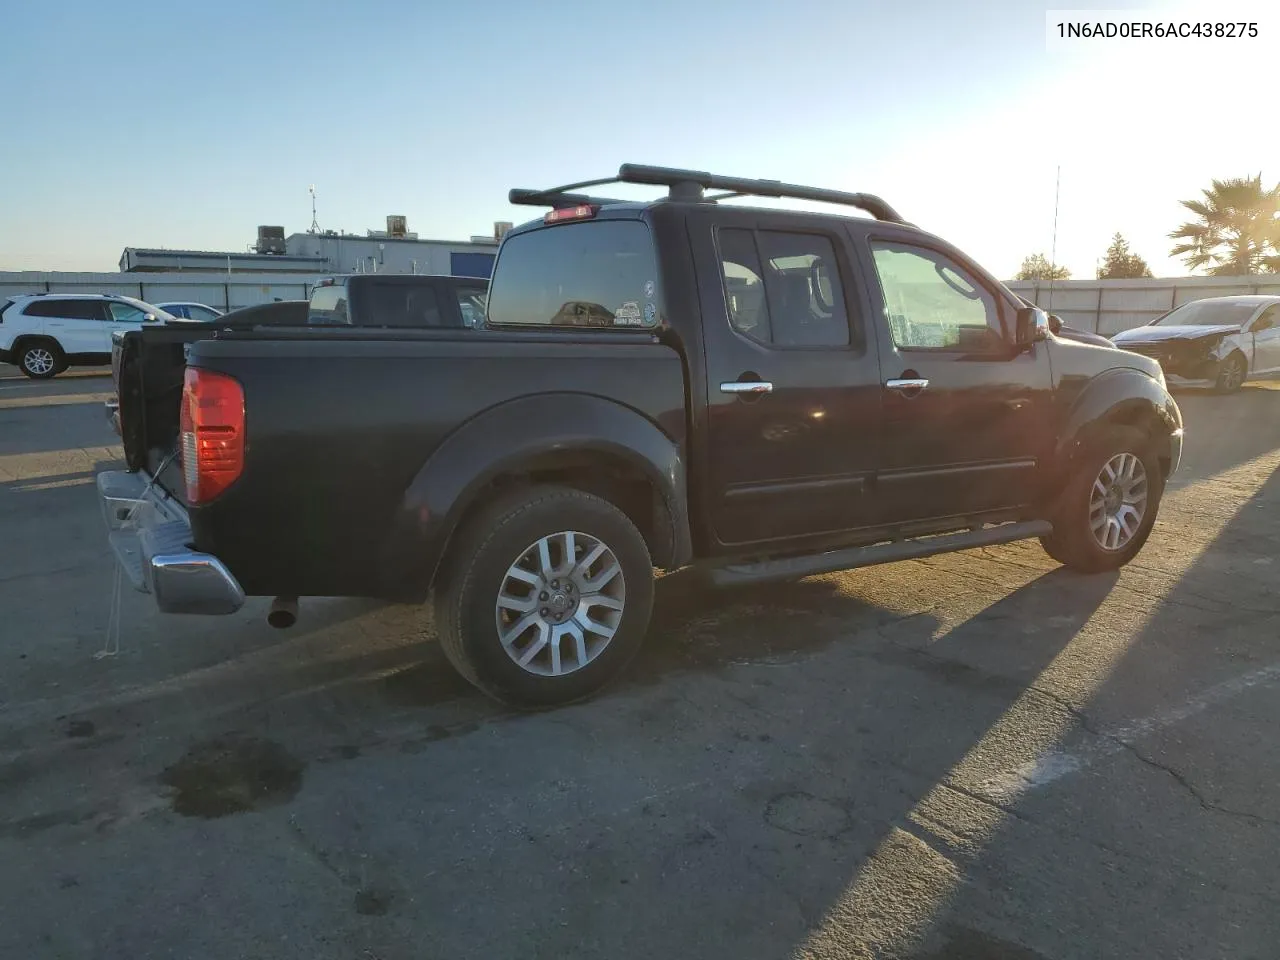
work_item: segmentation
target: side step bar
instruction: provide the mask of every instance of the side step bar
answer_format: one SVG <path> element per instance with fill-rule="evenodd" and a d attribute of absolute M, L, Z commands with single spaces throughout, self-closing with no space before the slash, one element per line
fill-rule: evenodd
<path fill-rule="evenodd" d="M 711 568 L 708 572 L 712 584 L 718 587 L 738 586 L 799 578 L 884 563 L 924 557 L 953 551 L 1007 543 L 1052 534 L 1052 524 L 1046 520 L 1007 523 L 969 531 L 883 543 L 810 555 Z"/>

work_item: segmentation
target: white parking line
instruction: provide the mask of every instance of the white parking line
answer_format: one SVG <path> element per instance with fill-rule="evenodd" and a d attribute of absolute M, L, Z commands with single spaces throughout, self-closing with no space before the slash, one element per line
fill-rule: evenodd
<path fill-rule="evenodd" d="M 1121 752 L 1139 740 L 1195 716 L 1210 707 L 1230 700 L 1257 686 L 1263 686 L 1280 681 L 1280 662 L 1212 686 L 1175 707 L 1118 727 L 1100 729 L 1092 739 L 1071 750 L 1056 749 L 1008 774 L 989 781 L 983 785 L 986 792 L 995 799 L 1009 799 L 1028 791 L 1046 786 L 1085 769 L 1097 761 Z"/>

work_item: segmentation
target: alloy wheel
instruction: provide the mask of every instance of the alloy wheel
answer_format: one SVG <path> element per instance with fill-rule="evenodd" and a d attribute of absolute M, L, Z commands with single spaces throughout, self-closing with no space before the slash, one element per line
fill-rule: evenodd
<path fill-rule="evenodd" d="M 495 621 L 500 642 L 510 658 L 525 671 L 540 676 L 561 677 L 582 669 L 602 654 L 620 626 L 625 606 L 625 579 L 618 557 L 602 540 L 581 532 L 563 531 L 539 539 L 520 554 L 504 574 L 495 605 Z"/>
<path fill-rule="evenodd" d="M 1233 391 L 1242 386 L 1245 376 L 1243 364 L 1237 355 L 1229 360 L 1222 374 L 1222 383 L 1224 390 Z"/>
<path fill-rule="evenodd" d="M 1116 551 L 1124 548 L 1138 532 L 1145 516 L 1148 502 L 1148 479 L 1146 469 L 1139 457 L 1131 453 L 1120 453 L 1112 457 L 1105 463 L 1094 482 L 1089 505 L 1089 521 L 1094 538 L 1104 550 Z"/>
<path fill-rule="evenodd" d="M 53 354 L 50 350 L 44 347 L 34 347 L 26 350 L 23 355 L 22 361 L 24 369 L 35 376 L 43 376 L 48 374 L 54 369 L 55 361 Z"/>

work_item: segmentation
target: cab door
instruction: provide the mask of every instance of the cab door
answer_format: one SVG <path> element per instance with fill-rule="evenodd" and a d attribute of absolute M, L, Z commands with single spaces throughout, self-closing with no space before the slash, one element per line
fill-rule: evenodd
<path fill-rule="evenodd" d="M 1272 374 L 1280 370 L 1280 303 L 1267 308 L 1251 322 L 1247 335 L 1252 339 L 1253 357 L 1250 373 L 1255 375 L 1262 374 Z"/>
<path fill-rule="evenodd" d="M 710 207 L 691 211 L 688 220 L 701 309 L 706 416 L 702 451 L 703 503 L 715 537 L 721 545 L 766 544 L 775 551 L 780 543 L 836 535 L 875 523 L 874 477 L 879 455 L 881 398 L 879 360 L 862 311 L 846 238 L 832 221 L 793 215 Z"/>
<path fill-rule="evenodd" d="M 100 301 L 88 298 L 60 299 L 40 300 L 40 315 L 45 317 L 44 328 L 48 335 L 56 340 L 65 354 L 71 356 L 95 353 L 95 334 L 100 323 L 99 318 L 103 316 L 103 309 Z"/>
<path fill-rule="evenodd" d="M 879 342 L 885 439 L 878 476 L 880 506 L 885 523 L 926 522 L 1022 508 L 1036 500 L 1041 468 L 1052 452 L 1052 378 L 1047 343 L 1038 343 L 1021 350 L 1014 346 L 1015 306 L 995 282 L 949 247 L 921 238 L 871 235 L 858 247 L 884 333 Z"/>

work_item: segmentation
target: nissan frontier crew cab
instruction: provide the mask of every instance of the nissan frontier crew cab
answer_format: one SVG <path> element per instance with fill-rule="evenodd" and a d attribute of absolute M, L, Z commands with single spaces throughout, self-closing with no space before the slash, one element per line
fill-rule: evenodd
<path fill-rule="evenodd" d="M 1154 359 L 1055 337 L 1042 310 L 1024 303 L 962 252 L 908 222 L 875 196 L 628 164 L 613 178 L 546 190 L 512 190 L 511 201 L 550 209 L 504 237 L 490 284 L 484 333 L 450 329 L 231 328 L 191 344 L 185 361 L 147 331 L 134 333 L 120 377 L 126 472 L 102 473 L 98 484 L 115 552 L 134 584 L 169 613 L 230 614 L 250 595 L 273 597 L 272 621 L 292 623 L 298 596 L 356 595 L 434 604 L 437 634 L 451 663 L 478 688 L 505 702 L 533 706 L 573 701 L 599 690 L 631 660 L 649 627 L 655 570 L 697 566 L 714 585 L 752 584 L 1031 538 L 1070 568 L 1088 572 L 1116 569 L 1133 558 L 1147 539 L 1183 444 L 1182 418 Z M 726 195 L 820 200 L 870 218 L 725 204 Z M 622 202 L 575 192 L 612 181 L 666 188 L 654 202 Z"/>

